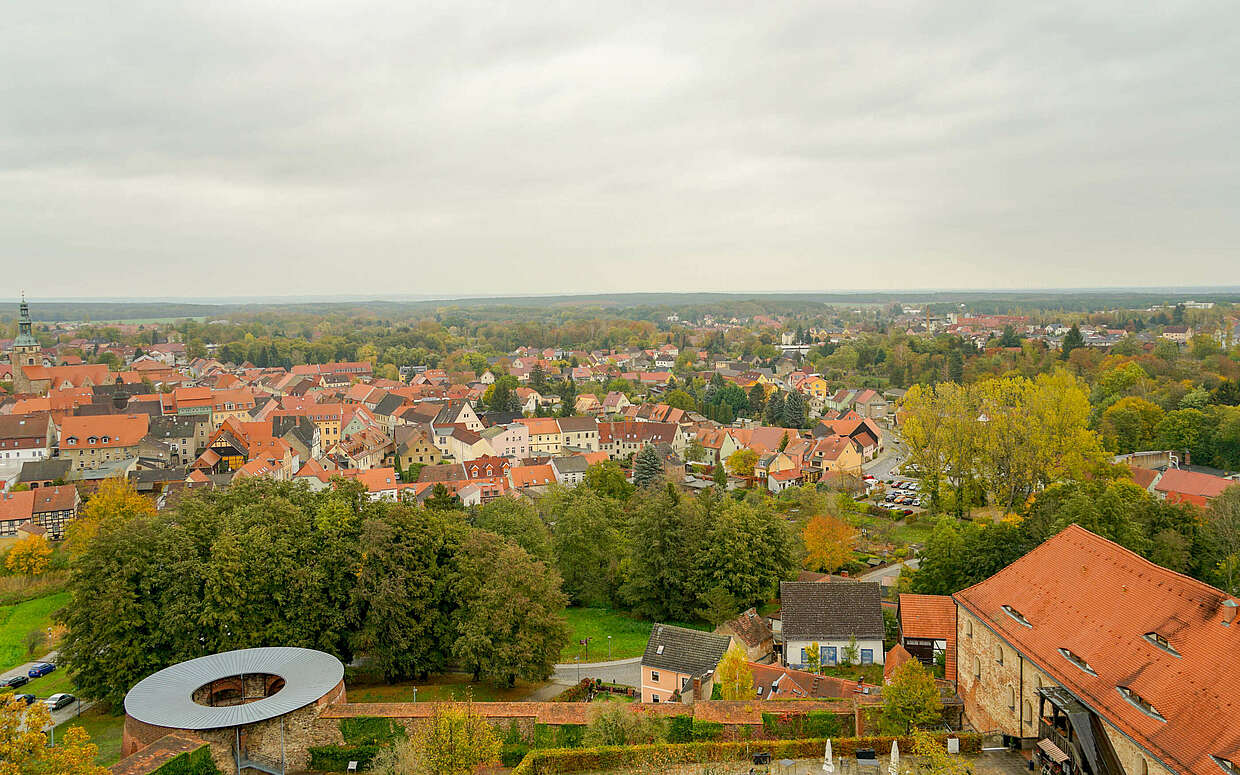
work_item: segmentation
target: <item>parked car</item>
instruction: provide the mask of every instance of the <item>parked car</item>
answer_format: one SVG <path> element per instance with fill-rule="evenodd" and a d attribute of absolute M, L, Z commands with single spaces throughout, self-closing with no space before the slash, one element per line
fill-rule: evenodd
<path fill-rule="evenodd" d="M 76 701 L 76 697 L 68 693 L 59 693 L 49 696 L 44 702 L 47 707 L 50 711 L 56 711 Z"/>
<path fill-rule="evenodd" d="M 38 678 L 53 672 L 56 668 L 54 664 L 48 663 L 35 663 L 28 671 L 28 678 Z"/>
<path fill-rule="evenodd" d="M 32 694 L 16 694 L 13 699 L 26 705 L 31 705 L 38 699 Z"/>
<path fill-rule="evenodd" d="M 910 509 L 905 509 L 900 512 L 903 516 L 909 516 L 913 514 L 914 512 Z"/>
<path fill-rule="evenodd" d="M 29 680 L 28 676 L 18 675 L 10 678 L 0 683 L 0 685 L 9 688 L 17 688 L 26 684 Z"/>

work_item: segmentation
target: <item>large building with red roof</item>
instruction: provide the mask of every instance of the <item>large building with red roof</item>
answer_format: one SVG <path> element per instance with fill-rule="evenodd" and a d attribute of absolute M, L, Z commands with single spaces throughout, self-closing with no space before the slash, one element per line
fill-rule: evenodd
<path fill-rule="evenodd" d="M 968 721 L 974 728 L 1021 739 L 1033 747 L 1046 772 L 1080 771 L 1094 775 L 1143 775 L 1156 774 L 1234 775 L 1240 765 L 1240 639 L 1237 601 L 1222 591 L 1159 566 L 1074 524 L 987 580 L 956 593 L 958 689 Z"/>

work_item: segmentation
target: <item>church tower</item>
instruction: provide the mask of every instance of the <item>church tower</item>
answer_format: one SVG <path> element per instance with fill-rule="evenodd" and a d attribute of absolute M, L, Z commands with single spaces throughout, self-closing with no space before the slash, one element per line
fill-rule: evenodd
<path fill-rule="evenodd" d="M 41 344 L 32 334 L 32 321 L 30 317 L 27 303 L 23 295 L 20 305 L 19 324 L 19 332 L 13 343 L 10 359 L 12 368 L 13 386 L 16 393 L 30 393 L 30 380 L 24 371 L 27 366 L 42 366 Z"/>

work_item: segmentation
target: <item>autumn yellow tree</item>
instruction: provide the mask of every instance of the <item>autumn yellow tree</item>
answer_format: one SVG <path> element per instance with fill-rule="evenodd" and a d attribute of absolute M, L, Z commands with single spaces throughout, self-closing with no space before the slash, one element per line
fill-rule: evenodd
<path fill-rule="evenodd" d="M 49 542 L 44 536 L 32 535 L 21 539 L 13 545 L 8 554 L 5 563 L 8 570 L 16 574 L 27 576 L 35 576 L 43 573 L 49 568 L 52 549 Z"/>
<path fill-rule="evenodd" d="M 802 532 L 802 538 L 805 548 L 804 566 L 811 570 L 830 573 L 840 569 L 851 559 L 857 538 L 857 531 L 845 522 L 829 514 L 816 514 L 808 520 Z"/>
<path fill-rule="evenodd" d="M 503 744 L 492 725 L 472 709 L 472 703 L 461 703 L 439 703 L 417 737 L 416 747 L 421 755 L 422 768 L 418 771 L 436 775 L 467 775 L 476 771 L 479 766 L 497 761 Z"/>
<path fill-rule="evenodd" d="M 755 466 L 757 462 L 758 458 L 756 451 L 748 448 L 743 448 L 735 451 L 727 458 L 726 463 L 727 470 L 733 475 L 739 477 L 749 477 L 753 476 Z"/>
<path fill-rule="evenodd" d="M 89 736 L 81 726 L 71 726 L 64 734 L 59 736 L 54 747 L 49 747 L 47 734 L 43 730 L 51 724 L 50 712 L 42 702 L 28 705 L 10 695 L 0 696 L 0 775 L 108 775 L 108 769 L 94 764 L 98 746 L 90 742 Z"/>
<path fill-rule="evenodd" d="M 118 478 L 106 479 L 84 506 L 78 519 L 68 525 L 66 544 L 71 554 L 79 555 L 96 535 L 102 525 L 123 522 L 139 517 L 154 515 L 155 507 L 151 500 L 139 494 L 127 480 Z"/>
<path fill-rule="evenodd" d="M 736 641 L 732 641 L 716 671 L 716 677 L 719 682 L 720 690 L 723 700 L 752 700 L 755 696 L 754 680 L 745 651 Z"/>

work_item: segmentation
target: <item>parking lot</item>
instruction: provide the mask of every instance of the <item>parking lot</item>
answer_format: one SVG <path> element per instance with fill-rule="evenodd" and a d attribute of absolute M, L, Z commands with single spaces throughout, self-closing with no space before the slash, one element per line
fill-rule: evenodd
<path fill-rule="evenodd" d="M 47 700 L 49 696 L 62 693 L 58 691 L 48 691 L 42 687 L 50 684 L 55 685 L 63 683 L 63 681 L 50 682 L 49 677 L 61 677 L 56 670 L 45 675 L 31 678 L 28 673 L 37 664 L 44 664 L 52 662 L 56 656 L 54 651 L 41 660 L 24 664 L 0 674 L 0 688 L 8 688 L 4 685 L 14 677 L 26 677 L 27 683 L 11 688 L 16 695 L 33 695 L 39 702 Z M 52 726 L 58 725 L 73 718 L 93 706 L 93 702 L 80 701 L 75 698 L 59 709 L 52 711 Z"/>

